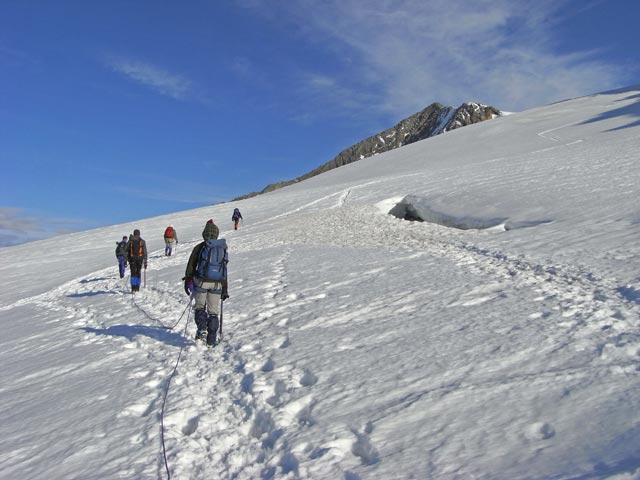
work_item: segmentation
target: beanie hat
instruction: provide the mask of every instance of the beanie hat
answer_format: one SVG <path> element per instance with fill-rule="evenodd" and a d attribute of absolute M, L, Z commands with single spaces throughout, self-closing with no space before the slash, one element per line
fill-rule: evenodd
<path fill-rule="evenodd" d="M 204 240 L 217 239 L 219 234 L 219 230 L 217 226 L 210 220 L 206 224 L 202 233 L 202 236 Z"/>

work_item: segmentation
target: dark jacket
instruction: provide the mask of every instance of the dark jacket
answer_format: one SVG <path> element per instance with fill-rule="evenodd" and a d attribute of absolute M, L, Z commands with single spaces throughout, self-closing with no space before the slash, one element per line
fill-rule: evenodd
<path fill-rule="evenodd" d="M 122 240 L 122 241 L 117 243 L 117 246 L 115 252 L 116 257 L 120 257 L 121 256 L 126 257 L 127 255 L 127 247 L 128 243 L 126 240 Z"/>
<path fill-rule="evenodd" d="M 146 243 L 141 237 L 137 236 L 133 236 L 128 243 L 127 255 L 127 259 L 130 263 L 133 258 L 142 258 L 146 265 L 147 259 L 147 250 Z"/>
<path fill-rule="evenodd" d="M 239 210 L 239 209 L 235 208 L 233 213 L 232 216 L 232 221 L 238 221 L 238 220 L 243 218 Z"/>
<path fill-rule="evenodd" d="M 208 222 L 203 230 L 202 235 L 204 241 L 195 246 L 190 256 L 185 272 L 185 278 L 194 278 L 201 249 L 202 249 L 206 241 L 212 239 L 217 239 L 219 235 L 219 228 L 213 223 Z M 225 281 L 222 286 L 223 292 L 226 293 L 227 287 L 227 282 Z"/>

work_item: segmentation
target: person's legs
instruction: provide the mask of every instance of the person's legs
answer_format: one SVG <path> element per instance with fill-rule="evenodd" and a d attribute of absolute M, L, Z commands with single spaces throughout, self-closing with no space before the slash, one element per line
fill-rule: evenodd
<path fill-rule="evenodd" d="M 123 278 L 125 274 L 125 263 L 124 256 L 120 255 L 119 257 L 118 255 L 119 270 L 120 278 Z"/>
<path fill-rule="evenodd" d="M 217 314 L 213 313 L 208 315 L 208 326 L 206 342 L 208 346 L 215 346 L 217 338 L 217 332 L 219 325 L 219 319 Z"/>
<path fill-rule="evenodd" d="M 208 315 L 204 309 L 199 309 L 201 310 L 196 310 L 194 315 L 197 328 L 195 339 L 198 340 L 205 340 L 208 336 Z"/>
<path fill-rule="evenodd" d="M 194 281 L 194 296 L 195 304 L 194 308 L 195 312 L 194 316 L 198 330 L 196 335 L 196 339 L 202 339 L 206 336 L 207 345 L 214 345 L 219 324 L 218 318 L 221 293 L 214 292 L 221 292 L 222 287 L 219 283 L 213 282 L 204 282 L 196 278 Z"/>
<path fill-rule="evenodd" d="M 221 293 L 213 293 L 209 291 L 206 298 L 208 317 L 207 345 L 214 345 L 216 341 L 219 324 L 219 314 Z M 221 288 L 219 284 L 216 284 L 215 289 Z"/>
<path fill-rule="evenodd" d="M 139 290 L 141 283 L 141 272 L 143 260 L 144 259 L 137 257 L 131 259 L 130 263 L 131 273 L 131 282 L 132 292 L 140 291 Z"/>
<path fill-rule="evenodd" d="M 195 286 L 194 295 L 194 316 L 197 329 L 195 340 L 199 339 L 203 340 L 207 337 L 208 323 L 208 315 L 206 309 L 208 291 L 200 286 Z"/>

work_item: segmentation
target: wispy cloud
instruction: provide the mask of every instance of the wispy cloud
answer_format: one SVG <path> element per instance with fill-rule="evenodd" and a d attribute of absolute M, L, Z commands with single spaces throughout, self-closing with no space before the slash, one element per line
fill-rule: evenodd
<path fill-rule="evenodd" d="M 316 73 L 306 72 L 298 76 L 298 83 L 297 92 L 301 97 L 305 98 L 305 102 L 312 106 L 318 105 L 322 105 L 322 110 L 332 112 L 339 110 L 346 115 L 358 114 L 371 105 L 376 103 L 376 97 L 368 89 L 359 89 L 355 88 L 346 81 L 341 81 L 339 77 Z"/>
<path fill-rule="evenodd" d="M 185 76 L 173 73 L 152 64 L 129 58 L 114 56 L 107 56 L 107 65 L 113 70 L 138 83 L 150 88 L 160 94 L 180 100 L 188 99 L 192 92 L 192 82 Z"/>
<path fill-rule="evenodd" d="M 80 230 L 89 227 L 76 220 L 44 218 L 27 214 L 24 209 L 9 207 L 0 207 L 0 247 L 10 246 L 64 234 Z"/>
<path fill-rule="evenodd" d="M 612 87 L 626 74 L 622 69 L 606 63 L 588 51 L 559 54 L 553 50 L 557 24 L 566 19 L 568 0 L 430 0 L 371 0 L 364 6 L 360 0 L 326 0 L 321 8 L 316 8 L 314 0 L 291 0 L 284 6 L 276 2 L 257 3 L 243 1 L 242 5 L 269 18 L 276 18 L 314 44 L 333 49 L 336 57 L 345 59 L 342 71 L 328 73 L 336 83 L 332 87 L 316 83 L 316 95 L 325 87 L 327 101 L 337 95 L 352 104 L 357 101 L 363 109 L 373 106 L 389 113 L 406 114 L 424 107 L 426 102 L 437 101 L 454 104 L 469 100 L 483 101 L 508 110 L 519 110 Z M 361 92 L 368 92 L 379 101 L 375 102 Z M 300 82 L 308 88 L 314 84 Z M 598 3 L 591 1 L 588 6 L 592 7 Z"/>
<path fill-rule="evenodd" d="M 231 71 L 237 76 L 242 79 L 250 79 L 255 81 L 257 76 L 257 80 L 263 80 L 265 74 L 257 69 L 255 63 L 246 57 L 236 57 L 232 59 L 230 67 Z"/>

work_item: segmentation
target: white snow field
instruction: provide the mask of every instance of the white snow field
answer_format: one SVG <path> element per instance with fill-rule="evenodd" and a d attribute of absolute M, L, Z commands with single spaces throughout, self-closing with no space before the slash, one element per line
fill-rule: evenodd
<path fill-rule="evenodd" d="M 562 102 L 467 127 L 358 162 L 273 193 L 246 200 L 0 249 L 0 478 L 5 479 L 429 479 L 640 479 L 640 86 Z M 181 280 L 190 253 L 208 219 L 213 217 L 230 246 L 230 298 L 224 305 L 224 342 L 211 351 L 193 341 L 195 327 Z M 145 288 L 134 297 L 116 272 L 115 241 L 139 227 L 151 250 Z M 171 222 L 181 239 L 176 256 L 164 257 L 162 233 Z M 237 205 L 246 219 L 238 231 L 232 231 L 230 215 Z"/>

